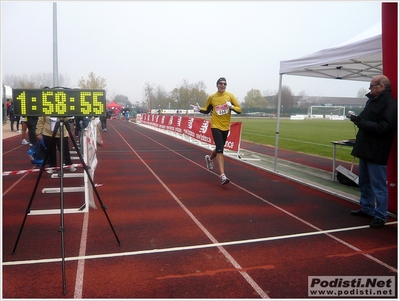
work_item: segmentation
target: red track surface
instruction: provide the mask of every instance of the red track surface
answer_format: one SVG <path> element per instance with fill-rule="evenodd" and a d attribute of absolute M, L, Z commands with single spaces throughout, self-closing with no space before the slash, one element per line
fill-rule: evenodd
<path fill-rule="evenodd" d="M 108 124 L 108 133 L 101 133 L 105 144 L 97 149 L 98 164 L 93 182 L 105 184 L 97 189 L 121 244 L 120 247 L 96 197 L 97 210 L 90 208 L 89 213 L 65 214 L 65 268 L 66 292 L 64 296 L 61 257 L 60 215 L 28 215 L 15 253 L 12 252 L 39 173 L 3 176 L 3 298 L 266 298 L 308 298 L 308 276 L 395 276 L 397 281 L 398 249 L 397 222 L 390 217 L 385 227 L 372 230 L 368 225 L 371 220 L 350 216 L 349 211 L 355 208 L 354 204 L 298 184 L 230 158 L 226 158 L 226 173 L 232 182 L 221 187 L 217 173 L 205 169 L 204 155 L 208 153 L 205 149 L 122 120 L 110 120 Z M 19 145 L 19 136 L 3 140 L 3 171 L 23 170 L 31 168 L 26 152 L 28 147 Z M 60 208 L 60 194 L 41 194 L 42 187 L 59 187 L 59 181 L 44 173 L 32 204 L 32 209 Z M 78 207 L 84 202 L 83 193 L 64 193 L 65 208 Z M 64 178 L 64 187 L 80 185 L 79 179 Z"/>

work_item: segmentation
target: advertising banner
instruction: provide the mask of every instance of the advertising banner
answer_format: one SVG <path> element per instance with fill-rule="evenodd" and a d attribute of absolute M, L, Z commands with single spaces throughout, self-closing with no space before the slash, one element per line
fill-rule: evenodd
<path fill-rule="evenodd" d="M 92 120 L 89 124 L 84 131 L 84 158 L 87 165 L 90 166 L 89 173 L 93 181 L 94 179 L 94 173 L 98 162 L 96 154 L 97 146 L 96 141 L 97 143 L 97 133 L 99 120 Z M 84 173 L 85 195 L 85 200 L 89 202 L 89 206 L 97 210 L 94 199 L 93 190 L 89 181 L 88 177 L 86 173 Z"/>
<path fill-rule="evenodd" d="M 164 130 L 166 130 L 185 135 L 205 143 L 212 145 L 214 144 L 210 126 L 211 126 L 210 121 L 205 119 L 187 116 L 161 115 L 151 114 L 142 114 L 137 118 L 137 122 L 150 126 Z M 230 127 L 230 131 L 225 146 L 226 149 L 232 151 L 239 151 L 240 147 L 240 143 L 242 126 L 242 122 L 231 122 Z"/>

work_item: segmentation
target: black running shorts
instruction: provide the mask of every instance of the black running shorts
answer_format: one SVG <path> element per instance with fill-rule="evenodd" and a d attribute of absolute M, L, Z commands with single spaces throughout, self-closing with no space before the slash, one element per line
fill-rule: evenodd
<path fill-rule="evenodd" d="M 222 131 L 216 128 L 211 128 L 212 133 L 216 148 L 216 153 L 223 153 L 225 143 L 227 139 L 229 133 L 229 129 L 228 131 Z"/>

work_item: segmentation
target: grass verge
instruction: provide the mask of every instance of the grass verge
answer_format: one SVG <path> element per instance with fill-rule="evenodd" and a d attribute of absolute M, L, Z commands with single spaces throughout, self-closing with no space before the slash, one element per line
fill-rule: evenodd
<path fill-rule="evenodd" d="M 354 139 L 356 135 L 357 129 L 351 121 L 347 120 L 311 119 L 299 120 L 291 120 L 287 118 L 281 118 L 280 121 L 278 147 L 282 149 L 311 154 L 328 158 L 332 158 L 333 148 L 331 141 Z M 236 117 L 231 120 L 233 122 L 242 122 L 242 140 L 275 147 L 277 119 L 273 118 L 248 118 Z M 336 159 L 351 162 L 353 158 L 351 155 L 351 148 L 347 147 L 339 148 L 338 146 Z"/>

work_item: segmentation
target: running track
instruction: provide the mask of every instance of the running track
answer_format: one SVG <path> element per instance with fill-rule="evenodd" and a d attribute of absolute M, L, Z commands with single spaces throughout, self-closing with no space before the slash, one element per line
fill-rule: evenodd
<path fill-rule="evenodd" d="M 308 298 L 307 285 L 308 276 L 395 276 L 397 297 L 398 242 L 397 221 L 391 217 L 382 229 L 371 229 L 368 225 L 370 220 L 351 216 L 349 212 L 355 205 L 230 158 L 226 158 L 226 173 L 232 182 L 221 187 L 217 173 L 205 169 L 204 156 L 208 151 L 197 146 L 121 120 L 110 120 L 108 124 L 108 133 L 102 133 L 104 145 L 97 148 L 98 165 L 94 177 L 95 184 L 105 184 L 97 188 L 121 244 L 119 245 L 95 197 L 98 209 L 91 208 L 88 213 L 65 214 L 66 295 L 63 291 L 61 263 L 60 215 L 28 215 L 16 252 L 12 252 L 38 173 L 3 176 L 3 267 L 2 272 L 3 298 L 266 298 Z M 32 167 L 27 157 L 27 146 L 21 146 L 19 136 L 3 140 L 3 171 L 25 170 Z M 59 181 L 44 173 L 32 204 L 32 209 L 59 208 L 60 194 L 41 194 L 42 187 L 59 187 Z M 64 193 L 65 208 L 78 207 L 83 203 L 83 193 Z M 64 178 L 64 186 L 79 186 L 79 178 Z"/>

